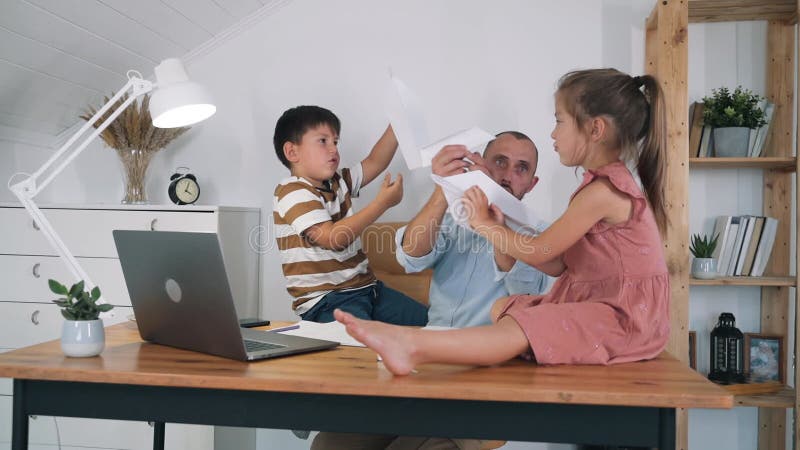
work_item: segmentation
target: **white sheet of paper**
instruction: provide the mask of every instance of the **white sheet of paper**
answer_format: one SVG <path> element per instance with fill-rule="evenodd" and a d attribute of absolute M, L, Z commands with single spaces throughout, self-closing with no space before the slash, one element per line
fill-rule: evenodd
<path fill-rule="evenodd" d="M 365 347 L 365 345 L 352 338 L 346 331 L 344 325 L 339 322 L 335 321 L 327 323 L 320 323 L 303 320 L 297 323 L 300 328 L 286 331 L 280 331 L 281 334 L 291 335 L 332 341 L 337 342 L 344 346 Z"/>
<path fill-rule="evenodd" d="M 490 204 L 496 204 L 503 213 L 508 221 L 512 221 L 515 228 L 532 228 L 538 232 L 543 231 L 545 227 L 543 222 L 520 200 L 507 191 L 481 171 L 472 171 L 448 177 L 441 177 L 431 174 L 433 181 L 442 188 L 449 206 L 449 211 L 457 223 L 467 228 L 471 228 L 468 224 L 466 213 L 460 201 L 465 191 L 474 186 L 480 187 L 486 195 Z"/>
<path fill-rule="evenodd" d="M 421 102 L 416 94 L 401 80 L 390 74 L 390 81 L 385 98 L 385 108 L 395 135 L 398 139 L 399 147 L 408 167 L 412 170 L 417 168 L 430 166 L 432 157 L 445 145 L 457 144 L 464 145 L 470 149 L 477 149 L 495 138 L 495 136 L 477 127 L 473 127 L 453 134 L 434 142 L 430 137 L 425 120 Z"/>

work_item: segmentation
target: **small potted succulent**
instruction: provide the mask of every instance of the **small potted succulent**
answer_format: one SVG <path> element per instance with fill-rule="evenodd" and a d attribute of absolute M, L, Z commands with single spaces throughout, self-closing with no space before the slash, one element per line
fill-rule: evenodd
<path fill-rule="evenodd" d="M 690 250 L 694 258 L 691 267 L 691 273 L 694 278 L 701 279 L 711 279 L 715 278 L 717 274 L 716 269 L 716 260 L 712 257 L 717 245 L 718 235 L 714 235 L 713 238 L 703 235 L 696 234 L 692 236 Z"/>
<path fill-rule="evenodd" d="M 740 86 L 732 92 L 726 87 L 712 90 L 712 96 L 704 98 L 703 125 L 713 127 L 713 138 L 715 155 L 723 157 L 744 157 L 748 156 L 748 150 L 751 130 L 759 128 L 765 124 L 764 112 L 758 104 L 763 98 Z"/>
<path fill-rule="evenodd" d="M 101 295 L 99 287 L 94 287 L 90 292 L 84 290 L 84 280 L 74 284 L 68 289 L 56 280 L 51 279 L 48 281 L 50 289 L 53 293 L 66 296 L 52 301 L 61 308 L 61 313 L 65 320 L 62 328 L 61 343 L 62 350 L 65 355 L 73 357 L 83 357 L 96 356 L 104 349 L 105 341 L 103 322 L 99 317 L 100 313 L 111 310 L 113 305 L 96 303 Z"/>

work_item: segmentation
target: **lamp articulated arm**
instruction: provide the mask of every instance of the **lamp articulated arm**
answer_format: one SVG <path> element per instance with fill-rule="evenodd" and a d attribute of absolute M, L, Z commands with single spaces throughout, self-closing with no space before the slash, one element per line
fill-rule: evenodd
<path fill-rule="evenodd" d="M 134 101 L 141 95 L 148 93 L 154 88 L 153 83 L 142 78 L 137 71 L 129 71 L 127 84 L 121 89 L 80 128 L 44 165 L 31 175 L 19 182 L 10 186 L 11 190 L 25 208 L 50 244 L 64 260 L 76 282 L 83 280 L 86 287 L 90 290 L 95 286 L 81 266 L 55 231 L 50 222 L 32 199 L 37 195 L 101 133 Z M 76 148 L 72 149 L 73 144 L 83 135 L 121 98 L 130 91 L 128 98 L 115 110 L 87 137 Z M 113 316 L 113 311 L 104 314 L 108 316 Z M 106 302 L 101 296 L 100 302 Z"/>

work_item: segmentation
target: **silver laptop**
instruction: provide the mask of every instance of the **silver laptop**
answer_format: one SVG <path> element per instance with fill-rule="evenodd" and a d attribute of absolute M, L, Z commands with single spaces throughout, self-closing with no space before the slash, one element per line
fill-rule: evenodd
<path fill-rule="evenodd" d="M 248 361 L 326 349 L 338 346 L 337 342 L 285 335 L 278 333 L 240 328 L 218 238 L 215 233 L 200 233 L 115 230 L 113 235 L 140 334 L 143 339 L 156 343 L 244 361 Z"/>

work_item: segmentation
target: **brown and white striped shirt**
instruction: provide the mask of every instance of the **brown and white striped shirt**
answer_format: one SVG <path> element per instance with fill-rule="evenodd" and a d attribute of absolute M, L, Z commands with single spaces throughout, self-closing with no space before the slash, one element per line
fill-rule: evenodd
<path fill-rule="evenodd" d="M 373 284 L 376 280 L 369 267 L 367 258 L 361 249 L 361 241 L 359 236 L 344 250 L 330 250 L 315 245 L 305 238 L 304 232 L 313 225 L 330 221 L 334 222 L 353 215 L 352 198 L 357 197 L 362 182 L 362 171 L 360 162 L 355 167 L 343 169 L 329 180 L 329 189 L 317 188 L 304 178 L 292 176 L 281 181 L 274 191 L 273 215 L 275 234 L 282 261 L 282 269 L 287 281 L 287 290 L 294 298 L 292 306 L 297 315 L 306 312 L 327 293 L 364 287 Z"/>

